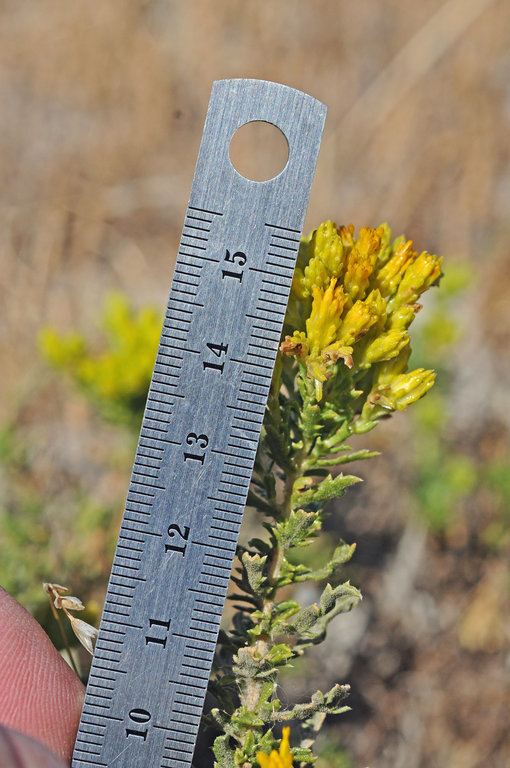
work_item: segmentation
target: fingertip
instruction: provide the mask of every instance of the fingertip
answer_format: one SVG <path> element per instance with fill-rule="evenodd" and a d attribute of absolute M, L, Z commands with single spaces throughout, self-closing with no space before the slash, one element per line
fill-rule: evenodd
<path fill-rule="evenodd" d="M 0 587 L 0 721 L 11 728 L 26 734 L 46 745 L 66 761 L 70 760 L 83 702 L 84 686 L 55 649 L 45 632 L 27 611 L 4 590 Z"/>

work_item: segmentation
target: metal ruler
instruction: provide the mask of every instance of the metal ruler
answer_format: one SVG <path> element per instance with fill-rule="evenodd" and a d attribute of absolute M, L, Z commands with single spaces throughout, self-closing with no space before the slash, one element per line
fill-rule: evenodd
<path fill-rule="evenodd" d="M 152 378 L 72 762 L 72 767 L 153 768 L 190 768 L 220 623 L 285 312 L 326 113 L 325 106 L 308 95 L 276 83 L 240 79 L 214 82 Z M 275 124 L 288 139 L 288 162 L 280 174 L 265 183 L 247 180 L 234 169 L 229 158 L 229 142 L 238 128 L 252 120 Z"/>

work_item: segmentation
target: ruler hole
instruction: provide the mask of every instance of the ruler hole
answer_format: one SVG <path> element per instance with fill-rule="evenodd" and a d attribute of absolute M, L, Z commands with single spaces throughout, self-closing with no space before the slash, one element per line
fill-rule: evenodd
<path fill-rule="evenodd" d="M 279 174 L 285 167 L 288 161 L 289 149 L 287 140 L 283 132 L 274 124 L 259 120 L 249 122 L 241 126 L 232 137 L 230 145 L 230 159 L 236 171 L 247 179 L 260 182 L 270 180 Z"/>

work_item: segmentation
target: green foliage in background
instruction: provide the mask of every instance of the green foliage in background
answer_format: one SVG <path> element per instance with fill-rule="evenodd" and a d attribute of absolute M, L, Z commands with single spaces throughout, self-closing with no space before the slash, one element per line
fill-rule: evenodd
<path fill-rule="evenodd" d="M 51 574 L 80 574 L 78 580 L 84 592 L 89 593 L 95 584 L 103 584 L 107 575 L 117 533 L 115 522 L 115 509 L 99 504 L 77 484 L 66 489 L 65 498 L 59 498 L 56 492 L 54 499 L 43 496 L 33 473 L 32 456 L 17 428 L 11 425 L 0 430 L 0 475 L 3 488 L 0 516 L 1 541 L 0 546 L 0 584 L 33 612 L 45 627 L 49 627 L 45 598 L 41 591 L 41 583 Z M 68 531 L 63 532 L 61 519 L 70 519 L 64 507 L 74 509 L 74 517 Z"/>

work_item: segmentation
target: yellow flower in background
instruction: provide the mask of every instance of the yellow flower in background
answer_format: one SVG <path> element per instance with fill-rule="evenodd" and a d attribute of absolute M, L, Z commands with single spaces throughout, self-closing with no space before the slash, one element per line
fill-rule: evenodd
<path fill-rule="evenodd" d="M 261 768 L 292 768 L 293 764 L 293 761 L 289 746 L 289 740 L 290 728 L 285 726 L 282 733 L 282 739 L 280 743 L 279 751 L 274 750 L 268 755 L 261 753 L 257 753 L 257 759 Z"/>
<path fill-rule="evenodd" d="M 46 360 L 58 369 L 67 371 L 76 383 L 97 402 L 110 409 L 111 417 L 116 419 L 122 408 L 128 416 L 134 403 L 144 400 L 150 381 L 161 330 L 161 316 L 152 306 L 133 309 L 126 298 L 120 294 L 111 294 L 106 300 L 101 319 L 105 339 L 99 351 L 91 349 L 82 335 L 75 333 L 65 337 L 49 327 L 43 330 L 40 339 L 41 350 Z"/>

